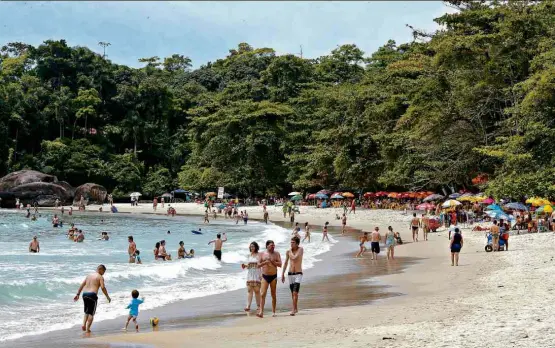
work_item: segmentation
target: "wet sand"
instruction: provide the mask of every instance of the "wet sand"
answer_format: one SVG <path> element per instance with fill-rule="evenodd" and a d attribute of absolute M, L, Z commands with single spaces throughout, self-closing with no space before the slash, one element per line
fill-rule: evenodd
<path fill-rule="evenodd" d="M 354 259 L 357 248 L 357 237 L 362 231 L 350 228 L 347 236 L 340 236 L 340 228 L 330 227 L 330 234 L 340 241 L 332 247 L 330 252 L 321 255 L 322 261 L 316 263 L 312 269 L 306 270 L 299 303 L 301 311 L 310 311 L 315 309 L 365 305 L 377 300 L 399 295 L 397 291 L 391 291 L 388 286 L 374 280 L 379 276 L 398 273 L 408 266 L 418 261 L 418 258 L 399 258 L 392 262 L 387 262 L 383 259 L 376 262 L 368 258 Z M 158 330 L 163 331 L 209 326 L 233 325 L 233 321 L 251 315 L 255 321 L 254 311 L 247 315 L 243 310 L 246 300 L 246 289 L 177 302 L 151 310 L 141 311 L 139 318 L 139 324 L 143 332 L 153 331 L 148 322 L 151 317 L 161 318 Z M 75 328 L 53 332 L 43 335 L 26 337 L 18 340 L 4 342 L 4 347 L 90 347 L 93 340 L 85 339 L 76 322 Z M 116 319 L 99 322 L 93 325 L 93 338 L 120 333 L 119 329 L 124 326 L 125 312 L 122 308 L 122 316 Z M 286 315 L 290 312 L 291 296 L 286 279 L 286 284 L 278 283 L 278 302 L 277 311 L 279 315 Z M 266 304 L 266 314 L 271 314 L 271 298 L 268 293 Z M 277 222 L 284 227 L 289 229 L 290 223 Z M 75 310 L 81 310 L 81 303 L 78 304 Z M 253 298 L 253 309 L 256 303 Z"/>

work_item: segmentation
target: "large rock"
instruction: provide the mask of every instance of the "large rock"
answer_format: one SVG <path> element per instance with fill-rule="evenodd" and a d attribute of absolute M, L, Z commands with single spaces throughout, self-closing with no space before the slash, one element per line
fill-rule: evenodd
<path fill-rule="evenodd" d="M 20 171 L 13 172 L 5 176 L 0 179 L 0 192 L 7 192 L 11 191 L 18 186 L 26 184 L 38 182 L 51 183 L 57 183 L 58 181 L 57 177 L 32 170 L 22 170 Z"/>
<path fill-rule="evenodd" d="M 102 186 L 97 184 L 91 183 L 87 183 L 78 187 L 75 191 L 73 204 L 78 206 L 82 195 L 87 205 L 88 204 L 101 204 L 105 201 L 107 194 L 107 190 Z"/>
<path fill-rule="evenodd" d="M 17 186 L 11 190 L 15 197 L 20 199 L 20 202 L 24 204 L 32 204 L 36 201 L 38 205 L 43 207 L 48 206 L 54 206 L 57 198 L 62 203 L 69 201 L 71 197 L 69 192 L 63 187 L 55 183 L 43 182 L 33 182 Z"/>
<path fill-rule="evenodd" d="M 69 182 L 63 181 L 58 181 L 57 184 L 65 188 L 69 194 L 71 198 L 73 198 L 75 194 L 75 190 L 77 190 L 68 183 Z"/>

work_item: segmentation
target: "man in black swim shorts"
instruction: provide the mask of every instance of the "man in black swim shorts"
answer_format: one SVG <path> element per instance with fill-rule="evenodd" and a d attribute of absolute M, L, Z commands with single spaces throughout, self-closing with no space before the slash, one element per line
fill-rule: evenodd
<path fill-rule="evenodd" d="M 104 265 L 99 265 L 95 273 L 88 275 L 82 283 L 73 301 L 78 301 L 81 293 L 83 290 L 84 316 L 82 330 L 91 333 L 91 327 L 97 307 L 98 295 L 98 290 L 100 287 L 110 304 L 111 300 L 105 287 L 103 275 L 105 274 L 106 268 Z"/>
<path fill-rule="evenodd" d="M 222 239 L 220 234 L 217 234 L 217 239 L 213 240 L 208 243 L 209 245 L 213 243 L 214 243 L 214 248 L 213 255 L 219 260 L 217 261 L 221 261 L 222 253 L 221 248 L 222 250 L 223 243 L 227 241 L 227 238 L 225 233 L 223 233 L 223 239 Z"/>
<path fill-rule="evenodd" d="M 260 255 L 258 264 L 262 269 L 261 296 L 260 312 L 256 314 L 258 317 L 263 318 L 264 308 L 268 287 L 271 289 L 273 317 L 276 315 L 277 294 L 276 290 L 277 284 L 277 268 L 282 266 L 281 256 L 280 256 L 279 252 L 275 251 L 275 243 L 271 240 L 266 241 L 266 251 Z"/>

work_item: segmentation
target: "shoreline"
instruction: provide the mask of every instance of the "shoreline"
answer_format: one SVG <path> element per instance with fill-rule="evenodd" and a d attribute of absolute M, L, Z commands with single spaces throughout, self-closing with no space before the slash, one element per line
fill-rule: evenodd
<path fill-rule="evenodd" d="M 183 300 L 149 310 L 145 310 L 143 319 L 147 322 L 150 315 L 170 319 L 172 329 L 212 325 L 217 321 L 232 319 L 242 315 L 237 314 L 227 315 L 219 315 L 211 314 L 201 318 L 197 313 L 191 316 L 177 315 L 168 315 L 167 312 L 177 312 L 168 308 L 173 307 L 183 307 L 194 301 L 209 302 L 213 298 L 223 295 L 212 295 L 190 300 Z M 346 259 L 354 251 L 349 244 L 355 245 L 356 235 L 352 232 L 347 235 L 348 243 L 337 243 L 327 252 L 321 255 L 321 261 L 317 262 L 314 267 L 310 269 L 311 275 L 313 272 L 316 279 L 307 281 L 303 287 L 305 291 L 311 287 L 318 287 L 324 294 L 326 286 L 334 283 L 328 279 L 338 272 L 329 272 L 325 265 L 326 260 L 332 260 L 336 257 Z M 34 336 L 28 336 L 13 340 L 2 342 L 11 346 L 38 346 L 40 341 L 45 339 L 62 342 L 64 336 L 73 336 L 72 331 L 80 325 L 76 325 L 71 328 L 60 330 Z M 365 292 L 370 288 L 373 297 L 355 301 L 356 304 L 368 303 L 378 298 L 394 296 L 398 294 L 387 291 L 387 286 L 383 285 L 364 286 Z M 120 320 L 126 316 L 124 315 L 115 319 L 110 319 L 95 323 L 100 336 L 111 335 L 117 332 L 113 327 L 118 327 Z M 322 305 L 316 305 L 314 299 L 312 305 L 308 299 L 307 307 L 313 309 L 337 305 L 347 305 L 347 299 L 339 300 Z M 164 214 L 149 212 L 128 212 L 133 215 L 160 217 L 172 219 Z M 241 297 L 241 302 L 245 296 L 243 290 L 227 291 L 223 294 L 229 294 L 233 298 Z M 290 300 L 287 294 L 281 294 L 279 302 L 285 306 Z M 277 220 L 273 223 L 287 229 L 289 227 L 287 222 Z M 339 229 L 332 227 L 329 234 L 338 239 Z M 90 211 L 82 212 L 75 211 L 73 218 L 77 218 L 81 215 L 89 215 Z M 197 216 L 201 219 L 201 214 L 178 214 L 182 217 Z M 113 217 L 112 213 L 92 211 L 102 216 L 107 214 Z M 399 260 L 399 271 L 406 267 Z M 41 211 L 55 212 L 55 209 L 41 209 Z M 140 326 L 146 329 L 147 325 L 143 322 Z M 73 340 L 72 345 L 76 343 L 84 343 Z M 124 215 L 129 216 L 126 211 Z M 392 272 L 385 270 L 381 272 Z"/>

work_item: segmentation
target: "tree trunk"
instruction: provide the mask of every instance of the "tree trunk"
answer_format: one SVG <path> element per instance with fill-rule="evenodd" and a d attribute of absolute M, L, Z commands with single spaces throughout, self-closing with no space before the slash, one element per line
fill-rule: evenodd
<path fill-rule="evenodd" d="M 135 132 L 134 137 L 134 153 L 136 156 L 137 150 L 137 136 Z"/>
<path fill-rule="evenodd" d="M 14 147 L 13 161 L 15 162 L 17 159 L 17 152 L 18 138 L 18 134 L 19 128 L 16 128 L 15 142 Z"/>

